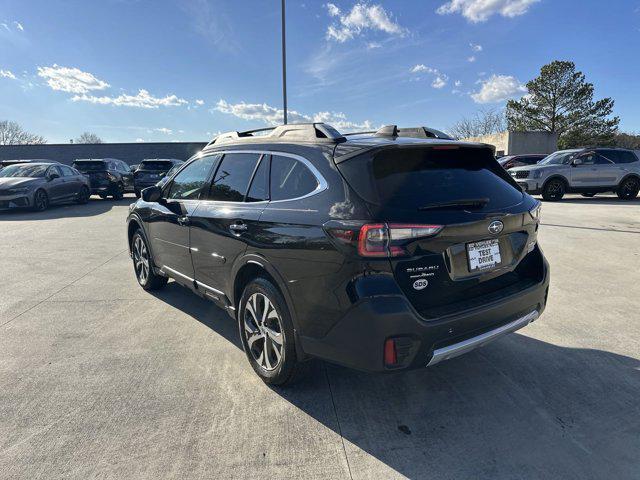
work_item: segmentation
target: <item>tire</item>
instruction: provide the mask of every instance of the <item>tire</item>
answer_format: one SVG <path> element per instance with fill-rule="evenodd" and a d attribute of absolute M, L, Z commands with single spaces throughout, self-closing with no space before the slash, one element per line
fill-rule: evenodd
<path fill-rule="evenodd" d="M 250 282 L 245 288 L 239 303 L 238 322 L 242 344 L 246 355 L 254 371 L 267 384 L 277 386 L 284 386 L 292 383 L 299 378 L 302 368 L 302 363 L 297 360 L 294 336 L 294 331 L 289 310 L 284 299 L 279 291 L 269 280 L 259 277 Z"/>
<path fill-rule="evenodd" d="M 136 278 L 140 286 L 145 290 L 149 291 L 161 289 L 167 284 L 169 278 L 156 274 L 154 271 L 152 258 L 146 240 L 138 229 L 132 237 L 131 246 L 132 257 Z"/>
<path fill-rule="evenodd" d="M 107 199 L 108 195 L 104 194 L 100 193 L 102 194 L 99 194 L 100 198 L 104 200 Z"/>
<path fill-rule="evenodd" d="M 596 193 L 583 193 L 580 195 L 586 198 L 591 198 L 595 197 Z"/>
<path fill-rule="evenodd" d="M 566 191 L 565 183 L 561 180 L 556 178 L 550 180 L 545 184 L 543 188 L 542 195 L 543 199 L 547 201 L 558 201 L 562 199 Z"/>
<path fill-rule="evenodd" d="M 49 200 L 46 191 L 41 189 L 36 191 L 34 195 L 34 199 L 33 210 L 36 211 L 45 211 L 49 206 Z"/>
<path fill-rule="evenodd" d="M 118 183 L 114 188 L 114 190 L 112 196 L 114 200 L 120 200 L 123 198 L 124 194 L 124 186 L 122 183 Z"/>
<path fill-rule="evenodd" d="M 136 189 L 134 193 L 136 198 L 140 198 L 141 196 L 141 191 Z"/>
<path fill-rule="evenodd" d="M 87 204 L 89 201 L 90 196 L 90 192 L 88 188 L 86 186 L 82 186 L 76 197 L 76 203 L 81 204 Z"/>
<path fill-rule="evenodd" d="M 635 199 L 640 191 L 640 179 L 635 177 L 631 177 L 623 180 L 616 191 L 618 197 L 623 200 L 631 200 Z"/>

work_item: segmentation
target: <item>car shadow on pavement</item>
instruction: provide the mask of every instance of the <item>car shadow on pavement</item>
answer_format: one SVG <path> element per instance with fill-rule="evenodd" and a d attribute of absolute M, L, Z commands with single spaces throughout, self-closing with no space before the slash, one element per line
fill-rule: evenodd
<path fill-rule="evenodd" d="M 47 220 L 63 218 L 82 217 L 96 216 L 104 213 L 116 206 L 127 206 L 136 201 L 135 196 L 126 196 L 120 200 L 114 200 L 110 198 L 104 200 L 94 196 L 90 200 L 87 204 L 81 205 L 71 203 L 51 206 L 46 210 L 41 212 L 37 212 L 26 209 L 0 210 L 0 222 L 5 221 L 18 221 Z"/>
<path fill-rule="evenodd" d="M 390 374 L 368 374 L 318 361 L 309 362 L 307 375 L 290 388 L 271 388 L 283 398 L 341 436 L 348 466 L 353 477 L 387 478 L 397 474 L 410 478 L 577 478 L 637 478 L 640 467 L 640 360 L 605 351 L 554 345 L 516 332 L 476 351 L 431 368 Z M 188 314 L 241 349 L 236 322 L 220 309 L 172 282 L 155 296 Z M 246 375 L 254 375 L 247 362 Z"/>

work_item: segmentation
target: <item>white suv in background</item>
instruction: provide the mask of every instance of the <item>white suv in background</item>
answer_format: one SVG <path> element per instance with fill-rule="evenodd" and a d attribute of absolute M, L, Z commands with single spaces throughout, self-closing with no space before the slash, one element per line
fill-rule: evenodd
<path fill-rule="evenodd" d="M 594 197 L 597 193 L 614 192 L 622 199 L 629 200 L 636 198 L 640 190 L 640 157 L 636 151 L 616 148 L 594 148 L 557 151 L 535 165 L 510 169 L 509 172 L 523 190 L 532 195 L 541 195 L 547 201 L 558 201 L 567 193 L 579 193 L 587 197 Z"/>

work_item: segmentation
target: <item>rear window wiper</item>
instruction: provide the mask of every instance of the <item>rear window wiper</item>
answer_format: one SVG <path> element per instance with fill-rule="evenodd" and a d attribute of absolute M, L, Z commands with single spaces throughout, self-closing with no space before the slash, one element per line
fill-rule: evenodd
<path fill-rule="evenodd" d="M 489 203 L 489 198 L 479 198 L 477 199 L 464 199 L 452 201 L 432 203 L 418 208 L 419 212 L 420 211 L 456 208 L 481 208 Z"/>

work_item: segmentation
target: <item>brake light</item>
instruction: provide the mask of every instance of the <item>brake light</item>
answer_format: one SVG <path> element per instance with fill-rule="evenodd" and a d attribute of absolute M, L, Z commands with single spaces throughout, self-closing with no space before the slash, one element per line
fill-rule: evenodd
<path fill-rule="evenodd" d="M 360 230 L 358 244 L 358 252 L 361 256 L 370 257 L 382 257 L 387 256 L 388 234 L 387 229 L 385 224 L 364 224 Z"/>
<path fill-rule="evenodd" d="M 365 257 L 380 257 L 389 256 L 393 257 L 402 256 L 408 254 L 405 246 L 407 242 L 420 238 L 429 237 L 436 235 L 442 230 L 443 225 L 409 224 L 364 224 L 360 230 L 358 240 L 358 254 Z"/>

